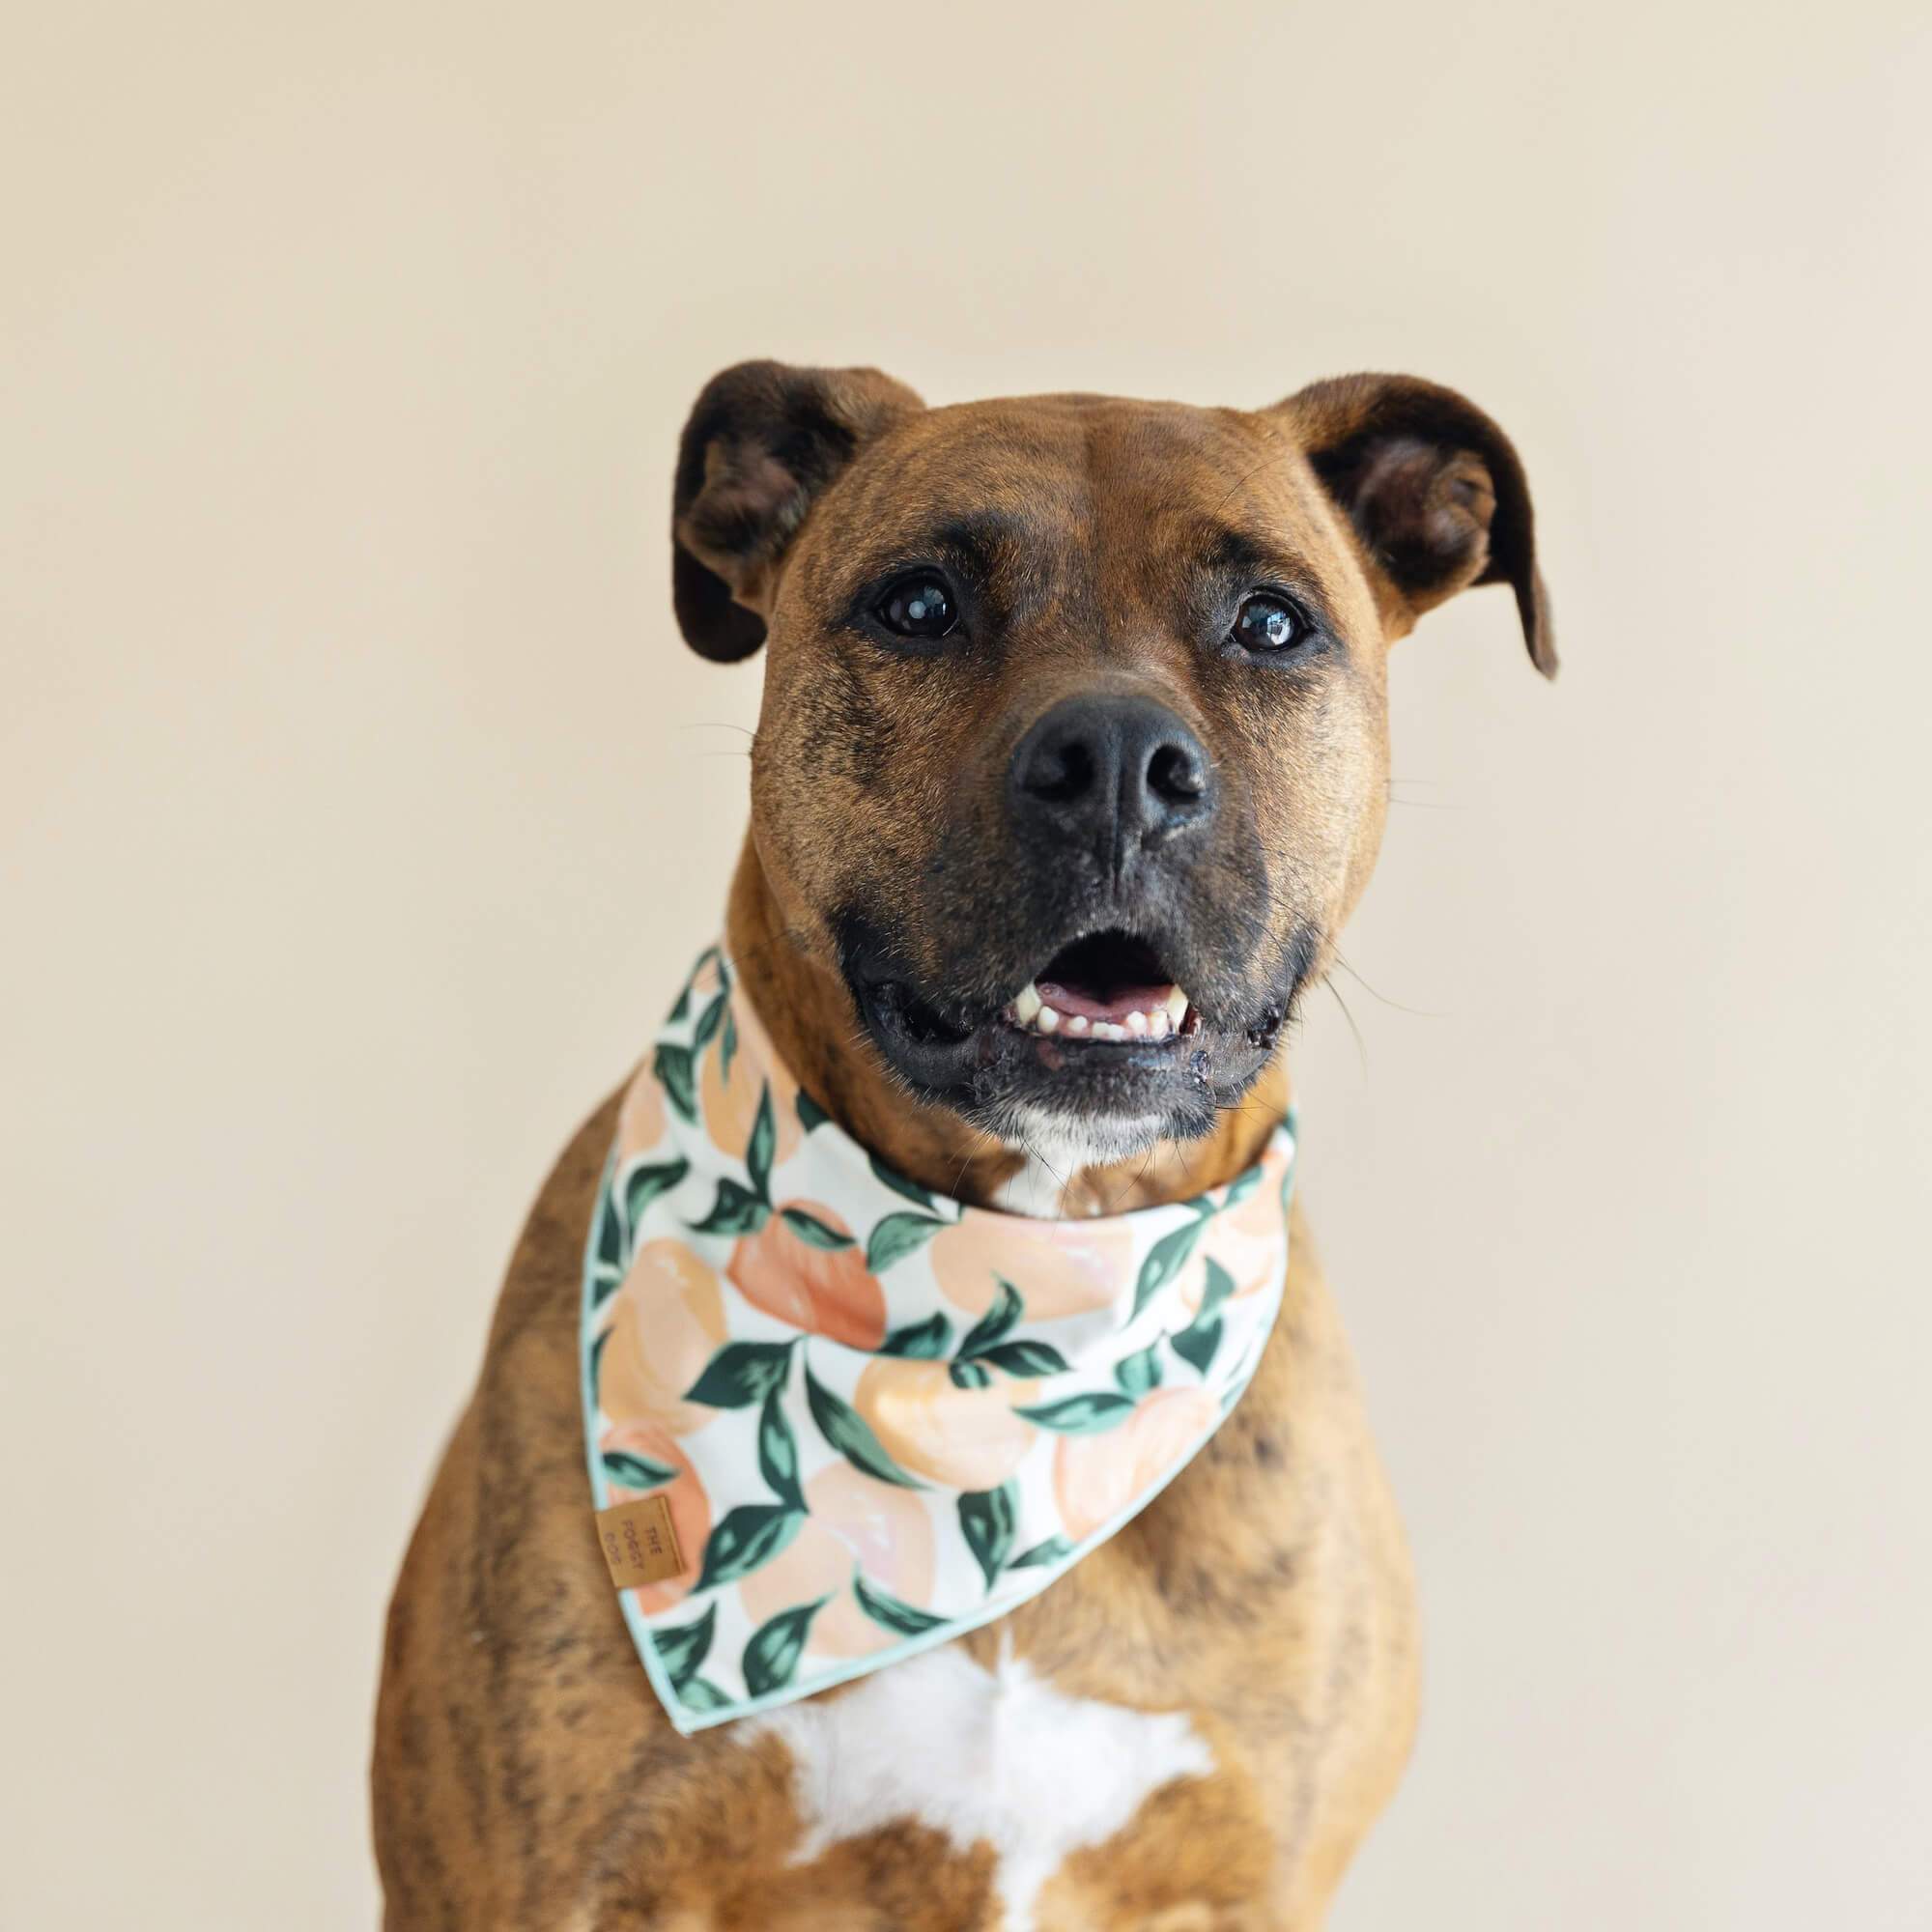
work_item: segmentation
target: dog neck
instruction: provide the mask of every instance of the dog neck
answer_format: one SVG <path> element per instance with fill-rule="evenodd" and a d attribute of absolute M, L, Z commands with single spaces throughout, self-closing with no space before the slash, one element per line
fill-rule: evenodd
<path fill-rule="evenodd" d="M 747 838 L 726 905 L 726 941 L 738 973 L 781 1057 L 804 1087 L 855 1140 L 888 1157 L 900 1172 L 934 1192 L 977 1206 L 1009 1208 L 1035 1214 L 1071 1216 L 1120 1212 L 1187 1199 L 1233 1179 L 1255 1163 L 1289 1105 L 1290 1090 L 1282 1055 L 1278 1053 L 1240 1106 L 1226 1110 L 1213 1133 L 1194 1141 L 1161 1141 L 1148 1153 L 1112 1165 L 1070 1167 L 1065 1149 L 1014 1150 L 944 1108 L 920 1102 L 892 1081 L 869 1045 L 856 1037 L 850 995 L 836 972 L 805 952 L 788 926 L 752 839 Z"/>

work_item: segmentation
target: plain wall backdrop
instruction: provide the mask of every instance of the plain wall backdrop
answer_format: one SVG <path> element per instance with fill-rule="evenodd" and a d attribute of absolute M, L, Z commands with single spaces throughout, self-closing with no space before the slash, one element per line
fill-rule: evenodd
<path fill-rule="evenodd" d="M 1497 1932 L 1869 1932 L 1932 1924 L 1927 735 L 1928 29 L 1918 6 L 1350 7 L 347 5 L 14 8 L 6 30 L 0 409 L 0 1191 L 4 1191 L 0 1920 L 10 1932 L 372 1925 L 363 1774 L 384 1603 L 430 1470 L 473 1376 L 501 1265 L 552 1154 L 639 1049 L 720 906 L 742 823 L 760 673 L 690 657 L 668 612 L 667 511 L 675 432 L 705 378 L 745 355 L 881 364 L 935 400 L 1073 387 L 1259 406 L 1324 373 L 1403 369 L 1457 384 L 1504 423 L 1528 464 L 1565 666 L 1553 689 L 1530 672 L 1504 590 L 1459 599 L 1396 648 L 1392 826 L 1335 990 L 1317 992 L 1295 1043 L 1309 1204 L 1417 1553 L 1428 1631 L 1427 1712 L 1410 1777 L 1341 1893 L 1338 1932 L 1422 1925 Z"/>

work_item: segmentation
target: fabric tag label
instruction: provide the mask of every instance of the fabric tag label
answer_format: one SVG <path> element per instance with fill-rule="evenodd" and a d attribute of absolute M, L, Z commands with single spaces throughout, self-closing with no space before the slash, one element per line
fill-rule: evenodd
<path fill-rule="evenodd" d="M 681 1575 L 685 1567 L 677 1543 L 668 1501 L 662 1494 L 650 1494 L 597 1511 L 596 1519 L 602 1546 L 613 1583 L 620 1589 L 663 1581 Z"/>

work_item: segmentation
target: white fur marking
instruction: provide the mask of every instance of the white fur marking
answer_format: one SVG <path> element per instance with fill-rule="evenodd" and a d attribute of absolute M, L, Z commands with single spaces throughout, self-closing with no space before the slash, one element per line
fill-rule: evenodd
<path fill-rule="evenodd" d="M 1044 1156 L 1030 1150 L 1026 1151 L 1021 1165 L 996 1191 L 993 1204 L 1009 1213 L 1042 1218 L 1060 1218 L 1065 1189 L 1076 1169 L 1052 1167 Z"/>
<path fill-rule="evenodd" d="M 1024 1155 L 1022 1166 L 999 1188 L 995 1204 L 1009 1212 L 1054 1219 L 1062 1216 L 1065 1194 L 1082 1169 L 1111 1164 L 1146 1151 L 1159 1137 L 1160 1121 L 1155 1117 L 1118 1119 L 1097 1122 L 1069 1119 L 1028 1103 L 1015 1109 L 1010 1126 L 1000 1138 Z M 1098 1214 L 1102 1209 L 1097 1202 L 1087 1211 Z"/>
<path fill-rule="evenodd" d="M 794 1796 L 807 1830 L 795 1861 L 810 1861 L 833 1844 L 907 1817 L 944 1833 L 962 1851 L 982 1840 L 991 1844 L 1009 1932 L 1032 1932 L 1036 1896 L 1073 1850 L 1102 1842 L 1128 1824 L 1150 1795 L 1175 1778 L 1208 1776 L 1213 1757 L 1183 1713 L 1152 1715 L 1065 1694 L 1036 1676 L 1026 1662 L 1004 1659 L 991 1673 L 951 1644 L 873 1673 L 836 1697 L 801 1701 L 747 1722 L 748 1735 L 775 1734 L 786 1744 L 794 1762 Z"/>

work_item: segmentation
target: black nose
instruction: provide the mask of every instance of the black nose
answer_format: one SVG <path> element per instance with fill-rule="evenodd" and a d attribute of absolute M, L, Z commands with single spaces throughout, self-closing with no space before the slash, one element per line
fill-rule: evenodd
<path fill-rule="evenodd" d="M 1211 817 L 1216 798 L 1207 754 L 1198 738 L 1177 715 L 1150 697 L 1093 696 L 1063 699 L 1037 721 L 1017 747 L 1010 769 L 1009 792 L 1016 820 L 1022 827 L 1094 845 L 1112 874 L 1122 874 L 1136 854 Z"/>

